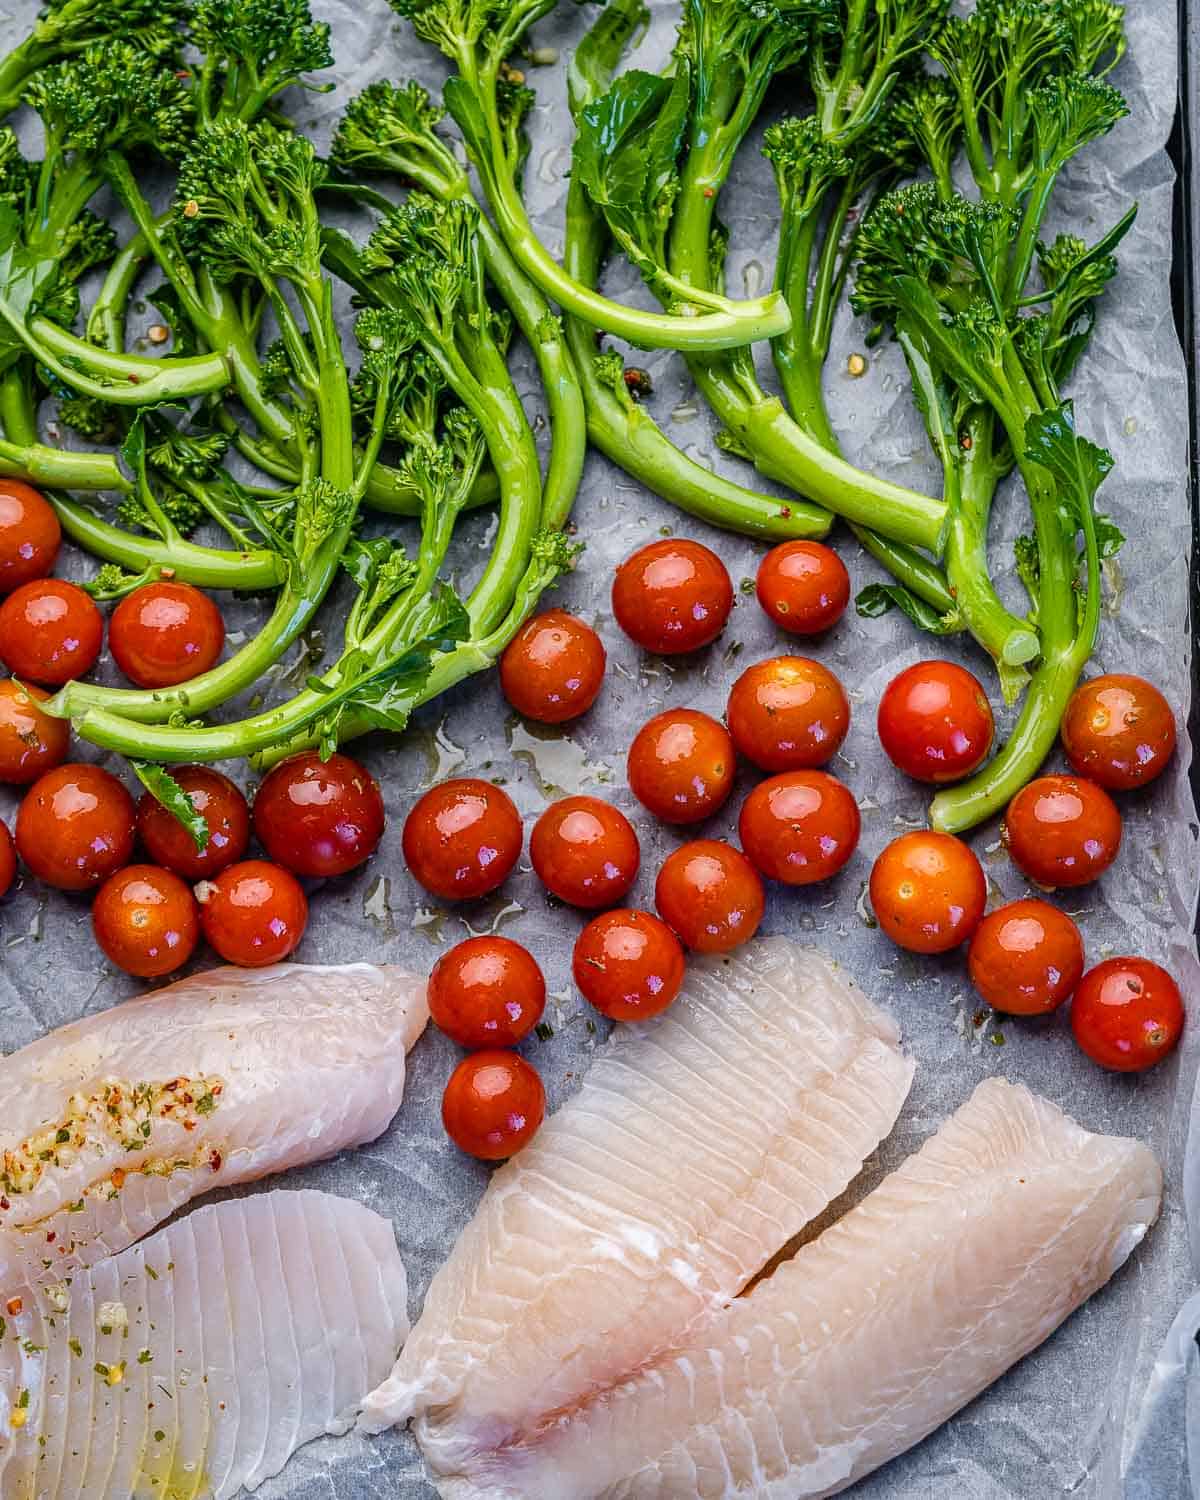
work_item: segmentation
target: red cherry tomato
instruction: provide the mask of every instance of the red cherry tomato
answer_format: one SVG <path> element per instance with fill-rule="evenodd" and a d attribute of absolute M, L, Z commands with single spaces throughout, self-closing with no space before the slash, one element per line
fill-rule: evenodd
<path fill-rule="evenodd" d="M 978 860 L 969 847 L 951 835 L 931 831 L 918 831 L 901 836 L 886 847 L 873 865 L 869 885 L 871 903 L 882 930 L 900 947 L 919 953 L 937 953 L 949 951 L 971 936 L 982 920 L 987 894 L 986 879 Z"/>
<path fill-rule="evenodd" d="M 135 812 L 132 798 L 122 784 L 108 772 L 91 764 L 69 764 L 50 770 L 32 784 L 18 810 L 15 831 L 17 850 L 30 871 L 45 883 L 68 892 L 92 889 L 129 862 L 133 851 Z"/>
<path fill-rule="evenodd" d="M 625 896 L 636 878 L 640 862 L 640 848 L 635 831 L 623 814 L 611 805 L 594 797 L 578 796 L 563 799 L 551 805 L 536 822 L 530 838 L 530 855 L 535 872 L 550 892 L 571 905 L 591 909 L 615 904 Z"/>
<path fill-rule="evenodd" d="M 408 814 L 402 836 L 403 853 L 412 875 L 426 890 L 445 900 L 473 899 L 489 893 L 503 883 L 517 862 L 523 841 L 522 823 L 514 803 L 500 787 L 476 778 L 460 778 L 441 783 L 425 793 Z"/>
<path fill-rule="evenodd" d="M 252 859 L 236 863 L 219 872 L 212 880 L 202 880 L 196 887 L 203 933 L 210 946 L 228 963 L 243 967 L 261 967 L 278 962 L 289 956 L 301 942 L 308 918 L 308 904 L 303 890 L 291 872 L 267 861 Z"/>
<path fill-rule="evenodd" d="M 680 825 L 700 822 L 722 807 L 733 787 L 736 769 L 736 754 L 732 738 L 724 726 L 706 714 L 691 709 L 674 709 L 660 714 L 644 725 L 632 742 L 626 763 L 629 785 L 640 802 L 662 821 Z"/>
<path fill-rule="evenodd" d="M 158 581 L 134 590 L 117 605 L 110 620 L 109 636 L 110 650 L 120 670 L 138 687 L 152 689 L 175 686 L 209 670 L 218 661 L 225 637 L 224 620 L 215 602 L 198 588 L 183 582 Z"/>
<path fill-rule="evenodd" d="M 612 606 L 617 623 L 642 649 L 659 654 L 686 653 L 706 646 L 720 634 L 733 607 L 733 591 L 728 572 L 718 556 L 702 544 L 684 539 L 667 539 L 647 545 L 628 558 L 616 571 L 612 591 Z"/>
<path fill-rule="evenodd" d="M 831 760 L 845 739 L 850 719 L 850 707 L 840 681 L 819 663 L 804 657 L 782 656 L 750 666 L 735 682 L 728 701 L 727 722 L 736 748 L 757 766 L 771 772 L 819 767 Z"/>
<path fill-rule="evenodd" d="M 61 528 L 54 510 L 39 492 L 23 482 L 12 478 L 0 478 L 0 594 L 6 594 L 24 583 L 47 576 L 53 569 L 61 542 Z"/>
<path fill-rule="evenodd" d="M 365 862 L 375 852 L 384 831 L 385 813 L 380 787 L 366 768 L 346 755 L 334 754 L 324 761 L 316 751 L 304 751 L 278 764 L 267 775 L 255 796 L 253 809 L 254 831 L 272 859 L 301 877 L 328 877 L 344 874 Z"/>
<path fill-rule="evenodd" d="M 13 839 L 6 824 L 0 821 L 0 898 L 7 894 L 16 876 L 16 853 Z"/>
<path fill-rule="evenodd" d="M 1111 791 L 1128 790 L 1147 784 L 1162 773 L 1176 746 L 1177 734 L 1175 717 L 1164 695 L 1152 684 L 1137 676 L 1111 673 L 1083 683 L 1072 696 L 1061 724 L 1062 743 L 1073 769 Z"/>
<path fill-rule="evenodd" d="M 1054 1010 L 1075 990 L 1084 969 L 1084 946 L 1078 927 L 1069 916 L 1042 900 L 1024 899 L 1005 904 L 985 917 L 973 935 L 968 952 L 969 977 L 982 998 L 997 1011 L 1020 1015 L 1038 1015 Z"/>
<path fill-rule="evenodd" d="M 1073 776 L 1053 775 L 1036 779 L 1020 791 L 1009 804 L 1005 817 L 1004 836 L 1011 858 L 1030 879 L 1046 887 L 1075 887 L 1094 881 L 1113 863 L 1121 846 L 1122 818 L 1110 796 L 1097 783 Z"/>
<path fill-rule="evenodd" d="M 502 654 L 500 662 L 501 688 L 512 707 L 526 718 L 545 723 L 560 723 L 579 717 L 591 707 L 601 690 L 606 664 L 606 651 L 597 633 L 581 619 L 561 610 L 552 610 L 528 620 Z"/>
<path fill-rule="evenodd" d="M 92 909 L 93 932 L 100 948 L 115 966 L 139 978 L 157 978 L 174 971 L 191 957 L 199 938 L 199 917 L 197 903 L 190 888 L 177 875 L 153 865 L 130 865 L 109 877 L 97 892 Z"/>
<path fill-rule="evenodd" d="M 49 578 L 31 581 L 17 588 L 0 606 L 0 656 L 15 678 L 56 687 L 89 672 L 100 654 L 103 636 L 103 619 L 95 603 L 83 589 L 62 579 Z"/>
<path fill-rule="evenodd" d="M 513 1051 L 490 1050 L 472 1053 L 461 1061 L 448 1081 L 443 1099 L 442 1118 L 447 1134 L 463 1152 L 483 1160 L 494 1161 L 511 1157 L 534 1137 L 545 1116 L 545 1091 L 537 1070 Z"/>
<path fill-rule="evenodd" d="M 1156 964 L 1138 957 L 1114 957 L 1095 966 L 1082 977 L 1071 1003 L 1071 1026 L 1076 1041 L 1085 1054 L 1102 1066 L 1115 1071 L 1140 1071 L 1160 1061 L 1174 1049 L 1182 1032 L 1185 1015 L 1181 994 L 1171 974 Z"/>
<path fill-rule="evenodd" d="M 851 792 L 836 778 L 822 771 L 795 771 L 769 778 L 752 791 L 743 805 L 739 820 L 739 836 L 743 849 L 762 875 L 790 885 L 806 885 L 831 878 L 847 863 L 857 846 L 861 824 L 859 809 Z"/>
<path fill-rule="evenodd" d="M 655 900 L 659 914 L 687 946 L 698 952 L 728 952 L 754 937 L 765 910 L 765 892 L 758 872 L 742 852 L 718 840 L 697 840 L 682 846 L 665 859 L 656 881 Z"/>
<path fill-rule="evenodd" d="M 250 838 L 250 816 L 245 797 L 231 780 L 208 766 L 171 767 L 171 774 L 187 796 L 194 809 L 205 818 L 210 834 L 203 850 L 198 850 L 190 834 L 173 815 L 147 791 L 138 802 L 137 827 L 143 846 L 154 861 L 182 877 L 193 881 L 213 876 L 244 857 Z"/>
<path fill-rule="evenodd" d="M 790 633 L 805 636 L 827 631 L 842 615 L 850 599 L 850 579 L 843 562 L 832 549 L 818 542 L 794 539 L 774 547 L 762 560 L 757 573 L 756 590 L 760 605 L 775 623 Z"/>
<path fill-rule="evenodd" d="M 615 1021 L 641 1021 L 659 1014 L 677 998 L 685 974 L 685 955 L 677 936 L 658 918 L 644 911 L 624 909 L 607 912 L 591 920 L 577 938 L 573 956 L 573 977 L 582 995 L 597 1011 Z"/>
<path fill-rule="evenodd" d="M 53 718 L 39 710 L 35 704 L 49 697 L 45 691 L 33 685 L 23 685 L 9 678 L 0 680 L 0 783 L 27 784 L 65 760 L 69 744 L 69 725 L 66 720 Z"/>
<path fill-rule="evenodd" d="M 881 697 L 877 720 L 878 734 L 886 754 L 899 769 L 916 780 L 932 783 L 954 782 L 970 774 L 986 759 L 994 736 L 993 714 L 982 686 L 970 672 L 950 661 L 920 661 L 893 678 Z"/>
<path fill-rule="evenodd" d="M 454 1041 L 468 1049 L 512 1047 L 522 1040 L 540 1020 L 545 1006 L 545 982 L 538 963 L 525 947 L 502 936 L 486 935 L 466 939 L 441 956 L 431 971 L 428 988 L 429 1013 L 437 1026 Z"/>

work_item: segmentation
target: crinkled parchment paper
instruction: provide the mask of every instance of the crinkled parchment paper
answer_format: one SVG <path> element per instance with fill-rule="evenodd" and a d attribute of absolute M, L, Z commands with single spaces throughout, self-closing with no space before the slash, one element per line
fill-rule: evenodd
<path fill-rule="evenodd" d="M 862 848 L 836 882 L 804 892 L 772 891 L 764 928 L 829 948 L 869 992 L 895 1009 L 920 1068 L 902 1121 L 863 1175 L 867 1187 L 921 1142 L 985 1075 L 1003 1074 L 1043 1092 L 1090 1128 L 1142 1137 L 1161 1154 L 1168 1180 L 1163 1217 L 1129 1266 L 1043 1347 L 917 1449 L 859 1486 L 863 1500 L 1036 1500 L 1056 1496 L 1182 1500 L 1188 1493 L 1186 1386 L 1196 1367 L 1195 1312 L 1175 1316 L 1195 1287 L 1200 1241 L 1200 1163 L 1187 1150 L 1200 1026 L 1194 1020 L 1177 1058 L 1141 1079 L 1106 1075 L 1077 1053 L 1062 1016 L 1016 1023 L 977 1009 L 959 957 L 933 960 L 900 954 L 871 924 L 862 893 L 871 860 L 892 836 L 923 823 L 927 796 L 884 761 L 872 724 L 880 690 L 898 669 L 943 649 L 980 669 L 972 653 L 918 638 L 901 617 L 862 621 L 851 612 L 815 651 L 845 681 L 857 714 L 835 769 L 857 793 L 863 812 Z M 701 536 L 720 550 L 735 581 L 751 579 L 762 548 L 691 523 L 593 453 L 574 513 L 585 557 L 554 599 L 596 623 L 611 656 L 607 683 L 597 708 L 563 734 L 516 722 L 492 676 L 470 682 L 425 710 L 402 740 L 376 737 L 358 748 L 383 785 L 390 821 L 382 849 L 366 868 L 315 892 L 304 960 L 381 959 L 425 970 L 444 948 L 471 932 L 502 930 L 530 945 L 546 968 L 552 1038 L 528 1044 L 556 1106 L 573 1090 L 603 1035 L 570 985 L 569 953 L 582 917 L 547 900 L 526 864 L 490 901 L 451 912 L 433 905 L 407 874 L 400 853 L 401 820 L 423 787 L 461 770 L 502 780 L 529 822 L 560 793 L 598 791 L 630 814 L 643 842 L 644 868 L 632 900 L 650 905 L 655 868 L 682 835 L 658 826 L 632 801 L 622 770 L 627 743 L 647 716 L 675 703 L 721 713 L 730 683 L 744 664 L 788 648 L 746 591 L 723 638 L 698 657 L 666 662 L 643 656 L 612 624 L 607 595 L 613 564 L 637 546 L 668 531 Z M 1130 50 L 1117 75 L 1133 114 L 1069 173 L 1056 209 L 1079 233 L 1096 238 L 1137 198 L 1142 208 L 1073 391 L 1080 430 L 1112 449 L 1117 463 L 1100 496 L 1130 539 L 1105 578 L 1105 611 L 1095 669 L 1138 670 L 1163 686 L 1183 721 L 1189 685 L 1186 384 L 1169 301 L 1172 171 L 1163 150 L 1176 97 L 1175 7 L 1154 0 L 1129 7 Z M 457 1050 L 432 1030 L 417 1047 L 402 1113 L 382 1141 L 293 1178 L 362 1200 L 392 1218 L 411 1277 L 413 1312 L 487 1182 L 487 1169 L 459 1155 L 442 1134 L 438 1101 Z M 1092 958 L 1137 951 L 1169 965 L 1196 1006 L 1200 988 L 1191 932 L 1196 907 L 1198 830 L 1183 750 L 1169 774 L 1148 792 L 1123 799 L 1126 838 L 1118 865 L 1096 886 L 1060 899 L 1081 922 Z M 49 893 L 28 879 L 0 908 L 0 1047 L 10 1051 L 62 1022 L 126 999 L 138 985 L 101 962 L 84 901 Z M 862 329 L 843 311 L 828 376 L 833 418 L 851 456 L 914 486 L 937 484 L 896 349 L 875 350 L 863 379 L 846 375 L 846 354 L 862 347 Z M 296 118 L 323 143 L 340 102 L 374 78 L 418 76 L 436 87 L 443 68 L 379 0 L 340 0 L 322 7 L 333 22 L 339 60 L 338 92 L 290 100 Z M 431 1497 L 412 1439 L 399 1432 L 376 1439 L 324 1440 L 303 1451 L 265 1491 L 273 1496 Z M 550 249 L 559 250 L 570 142 L 562 66 L 529 70 L 538 95 L 526 191 Z M 733 233 L 730 289 L 756 292 L 770 279 L 777 213 L 768 171 L 751 141 L 721 205 Z M 673 439 L 705 463 L 742 473 L 715 448 L 713 428 L 676 355 L 639 356 L 655 378 L 654 409 Z M 997 902 L 1027 891 L 990 826 L 973 837 Z M 591 13 L 568 3 L 537 29 L 536 43 L 567 54 Z M 463 582 L 482 566 L 494 524 L 484 515 L 467 521 L 456 565 Z M 656 68 L 669 45 L 677 7 L 659 3 L 636 63 Z M 1000 559 L 1023 524 L 1023 497 L 1005 495 L 993 544 Z M 272 686 L 276 695 L 299 683 L 323 644 L 316 631 Z M 542 400 L 523 350 L 517 353 L 518 384 L 540 429 Z M 845 535 L 839 541 L 857 587 L 877 572 Z M 0 16 L 0 41 L 11 46 L 33 11 L 21 0 L 15 16 Z M 645 300 L 627 268 L 613 268 L 611 290 Z M 705 832 L 732 835 L 739 794 Z M 230 605 L 233 632 L 253 629 L 254 607 Z M 15 795 L 0 788 L 0 817 L 14 812 Z M 91 566 L 73 554 L 64 567 L 79 576 Z"/>

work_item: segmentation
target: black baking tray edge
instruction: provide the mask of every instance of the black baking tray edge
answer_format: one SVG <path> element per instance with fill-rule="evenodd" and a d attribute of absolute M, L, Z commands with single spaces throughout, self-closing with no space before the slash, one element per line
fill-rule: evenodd
<path fill-rule="evenodd" d="M 1185 356 L 1188 383 L 1189 489 L 1192 523 L 1193 564 L 1190 574 L 1190 612 L 1192 647 L 1192 698 L 1189 715 L 1189 727 L 1193 745 L 1200 744 L 1200 571 L 1194 563 L 1200 556 L 1200 403 L 1197 392 L 1197 371 L 1200 360 L 1200 328 L 1197 324 L 1197 255 L 1200 250 L 1200 167 L 1194 147 L 1200 100 L 1200 27 L 1190 15 L 1187 0 L 1179 0 L 1180 69 L 1178 106 L 1168 149 L 1176 170 L 1172 272 L 1172 298 L 1177 331 Z M 1200 756 L 1194 756 L 1191 766 L 1192 790 L 1200 804 Z"/>

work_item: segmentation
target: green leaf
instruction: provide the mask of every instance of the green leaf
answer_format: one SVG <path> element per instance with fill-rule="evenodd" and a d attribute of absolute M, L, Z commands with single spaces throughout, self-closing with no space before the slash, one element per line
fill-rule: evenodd
<path fill-rule="evenodd" d="M 941 636 L 955 633 L 959 627 L 957 622 L 939 614 L 935 609 L 902 585 L 894 583 L 874 583 L 863 588 L 856 597 L 856 610 L 859 615 L 866 618 L 879 618 L 896 607 L 918 628 L 930 634 Z"/>
<path fill-rule="evenodd" d="M 599 15 L 574 51 L 568 62 L 568 97 L 570 110 L 577 123 L 582 109 L 607 89 L 613 74 L 634 34 L 648 23 L 649 11 L 644 0 L 612 0 Z"/>
<path fill-rule="evenodd" d="M 1028 417 L 1024 434 L 1027 457 L 1050 473 L 1058 485 L 1061 500 L 1073 503 L 1076 525 L 1083 525 L 1090 513 L 1094 495 L 1113 466 L 1112 454 L 1077 434 L 1074 425 L 1073 402 L 1065 401 L 1057 408 Z"/>
<path fill-rule="evenodd" d="M 1126 541 L 1126 537 L 1109 515 L 1097 514 L 1095 520 L 1095 527 L 1098 550 L 1101 559 L 1106 560 L 1116 556 Z"/>
<path fill-rule="evenodd" d="M 153 797 L 175 817 L 190 835 L 198 851 L 204 852 L 209 840 L 209 826 L 203 815 L 197 811 L 187 793 L 162 765 L 134 759 L 130 763 L 136 775 Z"/>

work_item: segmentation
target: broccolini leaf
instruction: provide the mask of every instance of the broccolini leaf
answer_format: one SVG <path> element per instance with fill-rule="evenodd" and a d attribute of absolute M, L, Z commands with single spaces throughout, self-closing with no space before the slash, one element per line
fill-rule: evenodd
<path fill-rule="evenodd" d="M 1058 408 L 1029 417 L 1025 429 L 1025 444 L 1028 457 L 1048 471 L 1058 483 L 1060 502 L 1070 502 L 1069 528 L 1072 536 L 1078 528 L 1090 522 L 1094 495 L 1114 464 L 1112 454 L 1075 433 L 1073 403 L 1066 400 Z"/>
<path fill-rule="evenodd" d="M 200 853 L 207 847 L 210 832 L 207 820 L 194 806 L 189 796 L 165 768 L 157 764 L 134 759 L 130 763 L 138 778 L 155 799 L 175 817 L 188 833 Z"/>
<path fill-rule="evenodd" d="M 961 622 L 952 615 L 941 616 L 936 610 L 905 587 L 897 583 L 874 583 L 863 588 L 856 597 L 856 612 L 864 618 L 878 618 L 886 614 L 894 607 L 899 609 L 912 623 L 925 632 L 938 636 L 952 634 L 961 628 Z"/>

